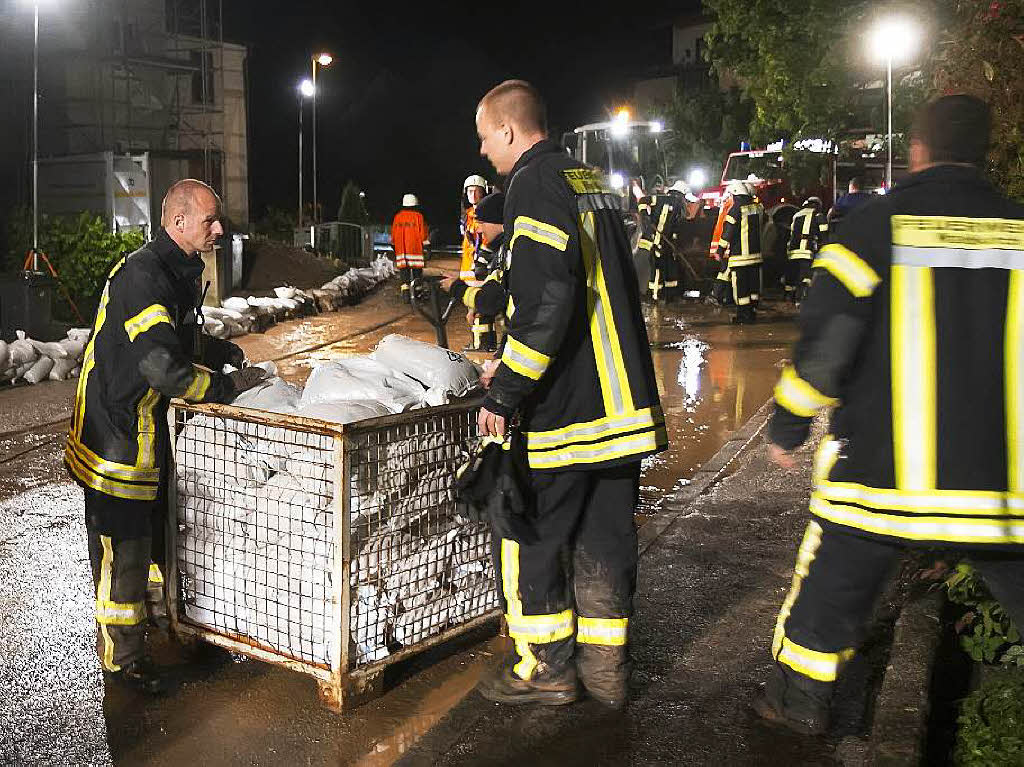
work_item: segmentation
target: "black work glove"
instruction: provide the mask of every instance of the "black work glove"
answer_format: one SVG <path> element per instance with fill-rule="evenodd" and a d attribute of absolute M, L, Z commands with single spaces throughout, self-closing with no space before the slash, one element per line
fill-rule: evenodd
<path fill-rule="evenodd" d="M 232 395 L 235 396 L 258 385 L 269 377 L 269 373 L 264 369 L 257 367 L 245 367 L 228 374 L 233 390 Z"/>
<path fill-rule="evenodd" d="M 510 449 L 503 449 L 502 444 L 495 440 L 485 441 L 457 471 L 455 483 L 456 509 L 458 513 L 475 522 L 488 524 L 495 536 L 527 544 L 536 543 L 538 537 L 529 520 L 532 507 L 528 472 L 525 468 L 525 451 L 520 433 L 512 432 Z"/>
<path fill-rule="evenodd" d="M 245 359 L 244 351 L 235 344 L 227 340 L 213 338 L 208 336 L 203 339 L 203 346 L 202 355 L 205 366 L 218 371 L 222 370 L 226 363 L 236 368 L 241 368 Z"/>

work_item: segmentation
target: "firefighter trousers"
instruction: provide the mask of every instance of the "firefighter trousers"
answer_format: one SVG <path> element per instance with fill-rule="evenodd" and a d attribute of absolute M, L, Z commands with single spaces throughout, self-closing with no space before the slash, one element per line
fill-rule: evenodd
<path fill-rule="evenodd" d="M 786 267 L 785 289 L 787 298 L 797 302 L 802 301 L 810 284 L 812 259 L 808 257 L 789 257 Z"/>
<path fill-rule="evenodd" d="M 734 267 L 729 267 L 733 299 L 738 308 L 750 306 L 755 308 L 759 302 L 761 291 L 762 269 L 761 264 L 753 264 Z"/>
<path fill-rule="evenodd" d="M 844 663 L 852 658 L 862 638 L 876 601 L 902 558 L 904 547 L 898 543 L 860 536 L 828 523 L 812 520 L 808 525 L 800 546 L 791 589 L 781 608 L 773 639 L 772 652 L 775 660 L 801 675 L 820 682 L 834 682 Z M 1024 626 L 1024 555 L 974 549 L 968 557 L 995 597 L 1018 626 Z"/>
<path fill-rule="evenodd" d="M 408 298 L 411 283 L 415 280 L 421 278 L 423 274 L 423 270 L 422 266 L 418 268 L 401 265 L 398 268 L 401 280 L 400 291 L 402 298 Z"/>
<path fill-rule="evenodd" d="M 97 631 L 97 649 L 104 670 L 114 672 L 145 655 L 145 635 L 147 618 L 146 599 L 150 578 L 152 546 L 150 528 L 154 503 L 118 499 L 87 489 L 85 499 L 89 557 L 93 577 Z"/>
<path fill-rule="evenodd" d="M 472 336 L 471 347 L 473 350 L 484 351 L 494 351 L 496 347 L 495 317 L 490 315 L 483 315 L 475 314 L 472 322 L 470 328 Z"/>
<path fill-rule="evenodd" d="M 668 249 L 656 245 L 649 249 L 645 249 L 650 263 L 650 276 L 648 287 L 651 299 L 656 301 L 660 299 L 666 300 L 674 297 L 679 287 L 679 265 L 674 256 Z"/>
<path fill-rule="evenodd" d="M 636 582 L 637 542 L 634 515 L 638 498 L 640 465 L 636 462 L 608 469 L 587 471 L 533 472 L 531 477 L 536 503 L 536 516 L 533 522 L 539 541 L 524 545 L 508 539 L 495 538 L 494 555 L 500 601 L 506 616 L 509 635 L 514 641 L 513 672 L 522 679 L 561 674 L 572 664 L 577 644 L 613 648 L 611 662 L 624 669 L 628 667 L 627 634 Z"/>

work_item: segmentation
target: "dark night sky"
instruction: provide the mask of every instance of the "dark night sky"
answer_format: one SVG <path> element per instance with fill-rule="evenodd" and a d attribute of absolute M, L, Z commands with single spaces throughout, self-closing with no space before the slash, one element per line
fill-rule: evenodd
<path fill-rule="evenodd" d="M 672 16 L 699 8 L 699 2 L 675 0 L 659 3 L 656 16 L 636 14 L 637 4 L 570 1 L 556 4 L 468 3 L 461 6 L 383 2 L 337 3 L 295 0 L 287 4 L 268 0 L 224 0 L 225 38 L 249 45 L 249 106 L 251 206 L 255 219 L 270 205 L 294 211 L 297 197 L 297 83 L 308 74 L 311 53 L 323 49 L 335 56 L 335 64 L 318 72 L 318 141 L 319 189 L 326 219 L 334 218 L 343 184 L 351 177 L 365 189 L 372 218 L 388 222 L 406 191 L 416 192 L 431 225 L 442 227 L 442 240 L 453 238 L 461 181 L 476 171 L 494 180 L 493 168 L 479 156 L 472 116 L 480 96 L 504 78 L 521 77 L 535 83 L 547 99 L 553 139 L 576 125 L 600 119 L 628 92 L 628 79 L 651 67 L 670 63 Z"/>

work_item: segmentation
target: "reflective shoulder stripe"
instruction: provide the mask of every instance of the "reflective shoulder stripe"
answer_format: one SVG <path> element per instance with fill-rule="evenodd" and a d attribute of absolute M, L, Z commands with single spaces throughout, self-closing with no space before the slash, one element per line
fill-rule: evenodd
<path fill-rule="evenodd" d="M 514 221 L 512 243 L 520 236 L 525 236 L 538 242 L 553 247 L 558 250 L 565 251 L 569 240 L 569 235 L 554 226 L 526 216 L 520 216 Z"/>
<path fill-rule="evenodd" d="M 851 294 L 858 298 L 864 298 L 871 295 L 881 280 L 877 273 L 862 259 L 854 252 L 839 244 L 830 244 L 821 249 L 812 267 L 825 269 L 843 284 Z"/>
<path fill-rule="evenodd" d="M 774 396 L 775 402 L 795 415 L 805 417 L 813 417 L 819 409 L 838 403 L 837 399 L 824 395 L 799 376 L 793 366 L 789 365 L 785 368 L 779 381 L 774 390 Z"/>
<path fill-rule="evenodd" d="M 210 386 L 212 380 L 209 372 L 197 366 L 193 366 L 194 370 L 194 376 L 192 381 L 182 396 L 182 398 L 188 401 L 198 402 L 203 400 Z"/>
<path fill-rule="evenodd" d="M 162 304 L 152 304 L 124 322 L 124 326 L 130 341 L 134 341 L 138 336 L 156 325 L 161 323 L 174 324 L 167 309 Z"/>
<path fill-rule="evenodd" d="M 538 380 L 550 365 L 552 358 L 531 348 L 509 335 L 501 358 L 502 362 L 515 372 L 533 380 Z"/>
<path fill-rule="evenodd" d="M 482 287 L 474 286 L 468 288 L 463 295 L 463 302 L 466 307 L 471 309 L 474 308 L 476 299 Z"/>

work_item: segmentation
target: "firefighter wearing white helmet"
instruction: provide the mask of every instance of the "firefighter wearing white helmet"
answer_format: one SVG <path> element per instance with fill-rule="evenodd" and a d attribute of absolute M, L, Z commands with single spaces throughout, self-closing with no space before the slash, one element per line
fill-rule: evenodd
<path fill-rule="evenodd" d="M 464 180 L 460 222 L 460 228 L 462 235 L 460 273 L 459 279 L 471 287 L 478 287 L 482 284 L 475 274 L 475 262 L 483 244 L 476 220 L 475 206 L 486 194 L 488 183 L 482 175 L 472 174 Z M 489 344 L 485 341 L 493 335 L 493 319 L 489 320 L 485 316 L 477 315 L 470 326 L 472 339 L 465 349 L 469 351 L 483 351 Z"/>
<path fill-rule="evenodd" d="M 418 199 L 414 194 L 408 193 L 403 196 L 402 208 L 394 217 L 391 231 L 396 263 L 401 279 L 400 293 L 402 300 L 408 302 L 411 281 L 421 276 L 424 266 L 424 246 L 429 244 L 428 228 L 422 214 L 418 209 Z"/>
<path fill-rule="evenodd" d="M 671 239 L 685 224 L 695 211 L 687 209 L 687 202 L 697 201 L 684 181 L 677 181 L 664 193 L 643 197 L 638 204 L 641 234 L 637 249 L 637 256 L 649 258 L 650 265 L 650 276 L 647 286 L 650 298 L 655 301 L 671 299 L 679 290 L 679 265 Z"/>
<path fill-rule="evenodd" d="M 737 313 L 733 321 L 737 323 L 752 323 L 756 318 L 755 310 L 760 298 L 762 276 L 761 271 L 763 260 L 761 252 L 761 226 L 765 210 L 754 194 L 753 185 L 746 181 L 736 180 L 728 183 L 725 191 L 731 198 L 731 205 L 725 218 L 721 236 L 717 244 L 715 253 L 720 262 L 720 272 L 728 272 Z"/>
<path fill-rule="evenodd" d="M 802 208 L 793 216 L 787 251 L 787 265 L 785 287 L 786 297 L 799 305 L 811 283 L 811 267 L 814 254 L 824 245 L 829 226 L 822 212 L 823 203 L 819 197 L 811 196 L 804 202 Z"/>

